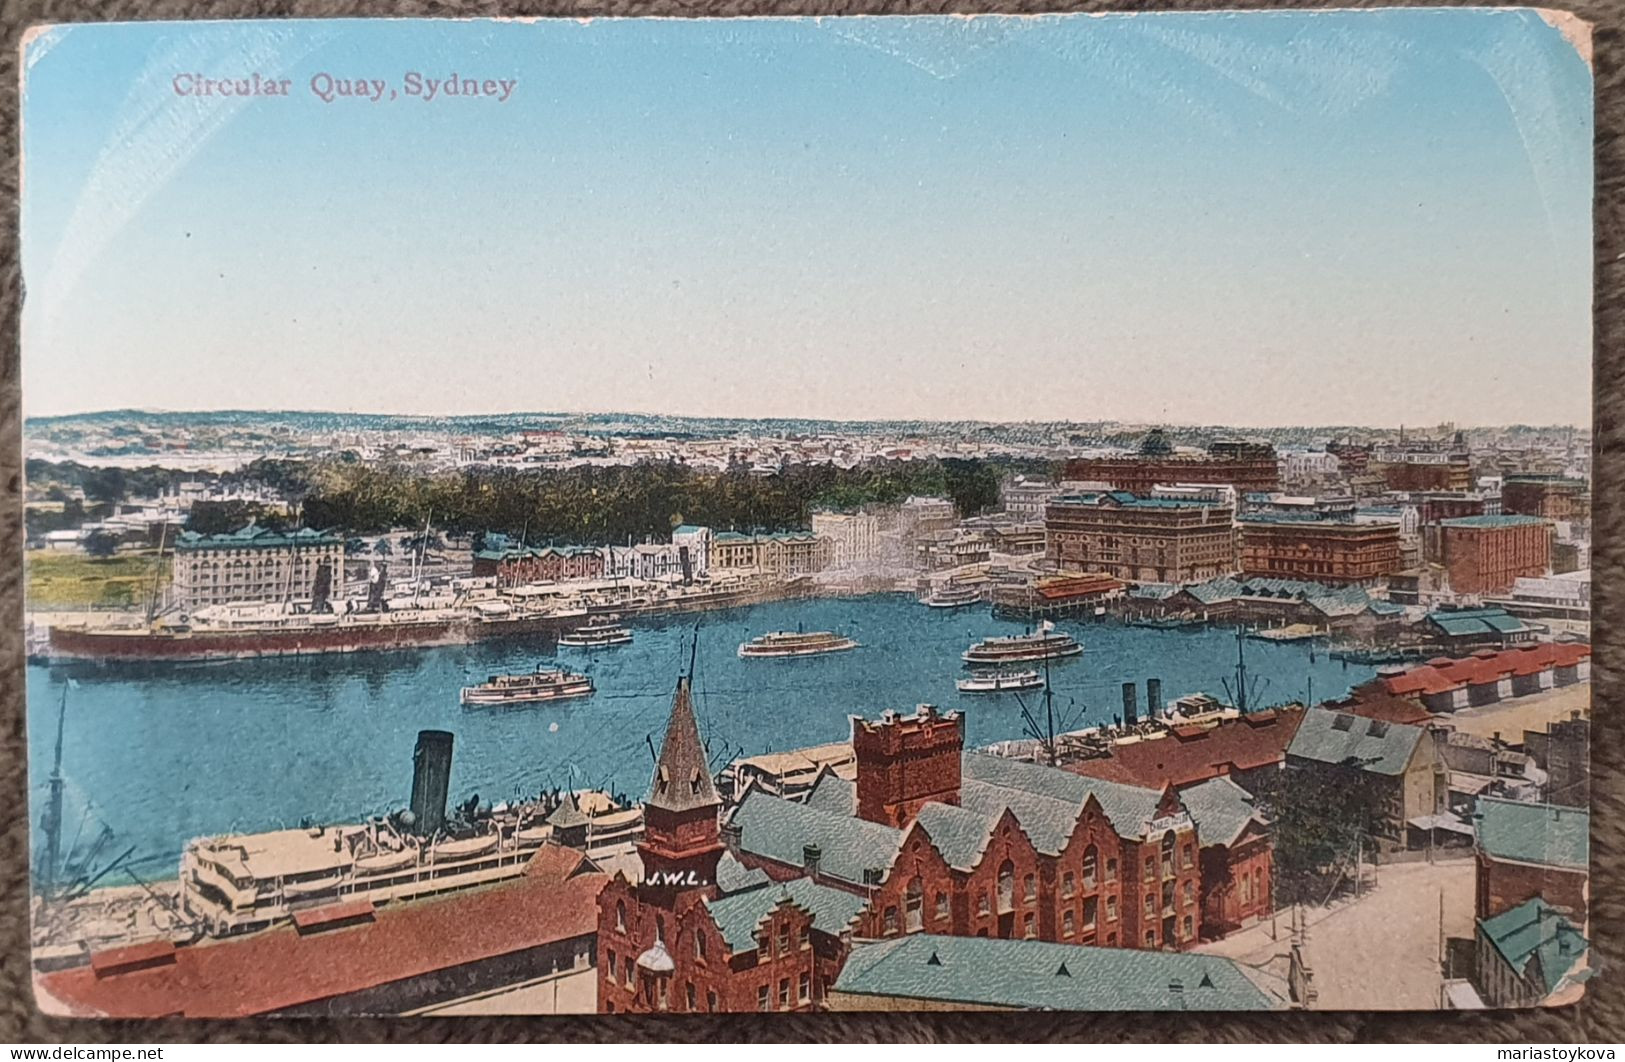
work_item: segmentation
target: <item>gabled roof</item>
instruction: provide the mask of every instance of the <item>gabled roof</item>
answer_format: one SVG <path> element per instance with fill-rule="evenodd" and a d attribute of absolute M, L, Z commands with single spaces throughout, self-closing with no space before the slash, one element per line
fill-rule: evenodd
<path fill-rule="evenodd" d="M 694 713 L 689 680 L 686 676 L 679 680 L 666 732 L 652 779 L 648 805 L 670 811 L 685 811 L 708 806 L 719 806 L 721 802 L 715 790 Z"/>
<path fill-rule="evenodd" d="M 1535 972 L 1549 995 L 1587 958 L 1588 944 L 1581 930 L 1573 925 L 1562 913 L 1537 896 L 1520 905 L 1479 923 L 1480 929 L 1519 977 Z"/>
<path fill-rule="evenodd" d="M 1141 838 L 1149 822 L 1155 819 L 1162 795 L 1161 790 L 1120 784 L 1073 774 L 1063 770 L 1017 760 L 978 753 L 965 753 L 962 757 L 962 778 L 1048 798 L 1080 809 L 1088 796 L 1094 795 L 1118 834 L 1127 838 Z"/>
<path fill-rule="evenodd" d="M 991 838 L 992 830 L 997 818 L 991 818 L 975 809 L 933 802 L 923 805 L 916 816 L 914 827 L 922 831 L 946 863 L 954 869 L 968 871 L 975 867 Z"/>
<path fill-rule="evenodd" d="M 1169 785 L 1179 788 L 1216 776 L 1281 764 L 1305 713 L 1300 709 L 1283 709 L 1270 714 L 1260 713 L 1208 727 L 1192 727 L 1188 738 L 1175 735 L 1114 745 L 1110 755 L 1066 764 L 1064 770 L 1103 780 L 1157 789 Z"/>
<path fill-rule="evenodd" d="M 724 894 L 744 891 L 771 882 L 769 876 L 760 868 L 746 868 L 730 851 L 723 854 L 718 863 L 716 875 L 718 889 Z"/>
<path fill-rule="evenodd" d="M 1416 748 L 1426 731 L 1419 727 L 1373 719 L 1325 709 L 1307 710 L 1288 750 L 1288 755 L 1324 763 L 1354 766 L 1373 773 L 1396 776 L 1404 772 Z"/>
<path fill-rule="evenodd" d="M 1036 941 L 917 934 L 855 948 L 833 987 L 834 992 L 885 998 L 1033 1010 L 1273 1010 L 1277 1006 L 1231 959 L 1198 954 L 1065 945 Z"/>
<path fill-rule="evenodd" d="M 855 884 L 863 884 L 865 870 L 885 871 L 892 865 L 903 835 L 901 830 L 857 818 L 850 812 L 832 812 L 791 801 L 752 788 L 732 813 L 729 822 L 740 830 L 739 849 L 794 868 L 805 865 L 804 845 L 814 844 L 820 849 L 819 873 Z"/>
<path fill-rule="evenodd" d="M 1460 637 L 1498 633 L 1520 633 L 1530 629 L 1519 619 L 1512 616 L 1502 609 L 1480 609 L 1476 610 L 1442 611 L 1429 613 L 1425 619 L 1449 636 Z"/>
<path fill-rule="evenodd" d="M 1254 805 L 1250 795 L 1228 778 L 1220 777 L 1183 789 L 1180 794 L 1182 802 L 1196 824 L 1198 837 L 1202 845 L 1231 845 L 1238 839 L 1249 823 L 1265 824 L 1264 818 Z"/>
<path fill-rule="evenodd" d="M 981 818 L 985 835 L 989 835 L 992 828 L 1007 809 L 1011 811 L 1024 832 L 1038 851 L 1047 855 L 1058 855 L 1071 839 L 1085 802 L 1059 799 L 1039 793 L 965 778 L 961 785 L 961 804 Z"/>
<path fill-rule="evenodd" d="M 855 814 L 856 804 L 856 784 L 854 780 L 842 777 L 827 766 L 821 769 L 805 801 L 806 806 L 822 811 L 845 815 Z"/>
<path fill-rule="evenodd" d="M 1589 863 L 1589 810 L 1556 805 L 1525 803 L 1497 798 L 1481 797 L 1478 802 L 1478 847 L 1491 858 L 1571 870 L 1587 870 Z"/>
<path fill-rule="evenodd" d="M 244 548 L 274 548 L 298 546 L 331 546 L 342 545 L 343 539 L 333 533 L 304 528 L 289 532 L 275 532 L 251 522 L 236 531 L 205 535 L 190 531 L 183 531 L 176 538 L 174 548 L 185 551 L 190 550 Z"/>
<path fill-rule="evenodd" d="M 754 888 L 706 901 L 706 906 L 729 950 L 735 955 L 754 950 L 759 945 L 755 934 L 763 920 L 782 904 L 788 902 L 804 910 L 811 916 L 813 928 L 828 935 L 838 935 L 847 930 L 868 901 L 863 896 L 818 884 L 810 878 L 803 877 L 780 883 L 769 882 Z"/>

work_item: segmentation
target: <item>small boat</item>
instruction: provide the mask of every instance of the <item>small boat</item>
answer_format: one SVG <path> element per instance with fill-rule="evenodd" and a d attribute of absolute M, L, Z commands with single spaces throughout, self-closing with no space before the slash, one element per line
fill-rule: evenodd
<path fill-rule="evenodd" d="M 989 665 L 1059 659 L 1080 655 L 1084 647 L 1069 635 L 1055 631 L 1050 621 L 1045 621 L 1039 631 L 1023 635 L 990 637 L 972 646 L 961 655 L 965 663 L 973 665 Z"/>
<path fill-rule="evenodd" d="M 515 674 L 493 675 L 483 684 L 462 688 L 459 702 L 465 706 L 483 706 L 532 703 L 590 696 L 596 691 L 588 675 L 539 665 L 535 672 Z"/>
<path fill-rule="evenodd" d="M 770 632 L 739 646 L 738 653 L 740 658 L 769 658 L 802 657 L 849 650 L 859 646 L 856 641 L 833 632 L 779 632 Z"/>
<path fill-rule="evenodd" d="M 982 602 L 981 592 L 977 587 L 950 582 L 922 598 L 921 602 L 930 608 L 945 609 L 952 609 L 976 605 Z"/>
<path fill-rule="evenodd" d="M 417 863 L 418 853 L 414 848 L 404 848 L 396 851 L 386 850 L 357 858 L 352 866 L 356 875 L 372 875 L 402 869 Z"/>
<path fill-rule="evenodd" d="M 1007 672 L 993 670 L 975 672 L 969 677 L 957 680 L 956 685 L 960 692 L 971 693 L 995 693 L 1041 689 L 1045 684 L 1043 677 L 1036 671 Z"/>
<path fill-rule="evenodd" d="M 592 617 L 586 625 L 560 635 L 558 641 L 560 646 L 578 648 L 598 648 L 630 644 L 633 639 L 632 631 L 609 616 Z"/>

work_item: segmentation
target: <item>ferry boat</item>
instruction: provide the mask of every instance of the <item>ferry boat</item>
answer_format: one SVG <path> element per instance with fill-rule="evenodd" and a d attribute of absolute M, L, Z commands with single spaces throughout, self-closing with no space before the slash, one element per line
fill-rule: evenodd
<path fill-rule="evenodd" d="M 944 609 L 953 609 L 981 604 L 982 598 L 980 588 L 963 584 L 949 583 L 937 589 L 921 599 L 922 603 L 931 608 Z"/>
<path fill-rule="evenodd" d="M 578 648 L 600 648 L 630 644 L 633 639 L 631 630 L 618 622 L 614 618 L 605 616 L 591 618 L 585 627 L 580 627 L 560 635 L 558 642 L 560 646 Z"/>
<path fill-rule="evenodd" d="M 1043 677 L 1035 670 L 1011 672 L 993 670 L 975 672 L 969 677 L 960 679 L 955 683 L 959 691 L 969 693 L 998 693 L 1042 689 L 1045 684 Z"/>
<path fill-rule="evenodd" d="M 462 688 L 459 702 L 465 706 L 483 706 L 531 703 L 591 696 L 596 690 L 588 675 L 540 665 L 531 673 L 494 675 L 484 684 Z"/>
<path fill-rule="evenodd" d="M 1084 647 L 1071 636 L 1054 630 L 1052 625 L 1047 621 L 1038 631 L 1022 635 L 990 637 L 972 646 L 961 655 L 965 663 L 973 665 L 987 665 L 1060 659 L 1081 655 Z"/>
<path fill-rule="evenodd" d="M 857 642 L 834 632 L 793 632 L 770 632 L 739 646 L 738 653 L 740 658 L 802 657 L 844 651 L 859 647 Z"/>

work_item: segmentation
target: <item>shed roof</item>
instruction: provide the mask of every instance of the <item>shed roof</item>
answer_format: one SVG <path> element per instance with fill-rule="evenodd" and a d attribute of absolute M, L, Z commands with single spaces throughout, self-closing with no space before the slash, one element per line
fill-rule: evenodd
<path fill-rule="evenodd" d="M 1526 803 L 1498 798 L 1481 797 L 1478 802 L 1478 845 L 1491 858 L 1572 870 L 1586 870 L 1589 864 L 1589 810 L 1558 805 Z"/>

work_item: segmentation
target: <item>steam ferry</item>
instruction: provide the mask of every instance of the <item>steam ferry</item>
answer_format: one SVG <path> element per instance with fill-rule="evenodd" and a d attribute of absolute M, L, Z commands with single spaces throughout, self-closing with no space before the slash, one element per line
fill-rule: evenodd
<path fill-rule="evenodd" d="M 859 647 L 856 641 L 833 632 L 780 632 L 770 632 L 739 646 L 738 656 L 745 659 L 761 658 L 803 657 L 850 650 Z"/>
<path fill-rule="evenodd" d="M 584 648 L 601 648 L 630 644 L 633 639 L 632 631 L 609 616 L 592 617 L 586 625 L 560 635 L 558 644 L 563 647 Z"/>
<path fill-rule="evenodd" d="M 484 684 L 462 688 L 459 702 L 466 707 L 533 703 L 591 696 L 596 691 L 590 677 L 584 674 L 539 665 L 534 672 L 527 673 L 494 675 Z"/>
<path fill-rule="evenodd" d="M 1081 655 L 1084 647 L 1071 636 L 1054 630 L 1052 625 L 1047 621 L 1038 631 L 1022 635 L 990 637 L 972 646 L 961 655 L 964 662 L 971 665 L 989 665 L 1062 659 Z"/>
<path fill-rule="evenodd" d="M 982 600 L 981 591 L 977 587 L 954 583 L 948 583 L 922 598 L 921 602 L 930 608 L 945 609 L 955 609 L 979 604 Z"/>
<path fill-rule="evenodd" d="M 1035 670 L 1009 672 L 994 670 L 980 670 L 965 678 L 959 679 L 956 683 L 958 691 L 968 693 L 991 693 L 1014 692 L 1041 689 L 1045 684 L 1043 677 Z"/>

